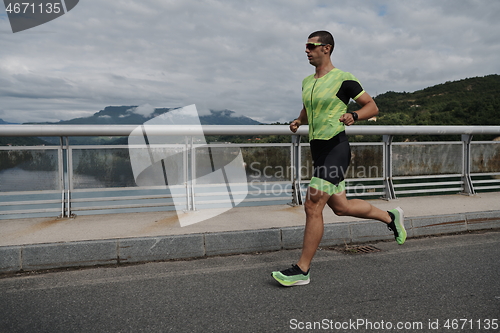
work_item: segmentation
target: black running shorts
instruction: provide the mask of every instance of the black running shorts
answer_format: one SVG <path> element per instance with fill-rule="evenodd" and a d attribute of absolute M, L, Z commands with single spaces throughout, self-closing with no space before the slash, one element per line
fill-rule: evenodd
<path fill-rule="evenodd" d="M 344 178 L 350 163 L 351 155 L 350 147 L 347 136 L 344 131 L 328 140 L 311 140 L 310 146 L 314 167 L 313 177 L 310 184 L 311 187 L 321 190 L 330 194 L 342 192 L 345 188 Z"/>

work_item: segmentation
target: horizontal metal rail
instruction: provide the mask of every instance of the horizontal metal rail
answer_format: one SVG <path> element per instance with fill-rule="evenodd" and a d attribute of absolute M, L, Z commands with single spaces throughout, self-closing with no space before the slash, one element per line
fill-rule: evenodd
<path fill-rule="evenodd" d="M 0 125 L 0 136 L 7 137 L 40 136 L 56 136 L 60 137 L 77 136 L 119 136 L 142 135 L 142 132 L 133 130 L 141 126 L 147 130 L 148 135 L 185 136 L 199 136 L 201 127 L 190 125 L 35 125 L 27 124 L 25 125 Z M 346 134 L 351 135 L 468 135 L 481 135 L 485 134 L 500 135 L 500 126 L 402 126 L 366 125 L 354 125 L 346 128 Z M 203 135 L 294 135 L 287 125 L 202 125 Z M 295 135 L 308 135 L 308 125 L 302 125 Z"/>
<path fill-rule="evenodd" d="M 196 184 L 172 186 L 177 192 L 157 194 L 155 187 L 139 187 L 74 189 L 73 173 L 73 155 L 79 150 L 122 149 L 142 149 L 142 145 L 116 146 L 71 146 L 67 138 L 81 136 L 120 136 L 143 135 L 146 131 L 149 136 L 180 136 L 188 138 L 185 145 L 184 173 L 194 179 L 196 150 L 204 146 L 193 142 L 193 137 L 216 135 L 241 135 L 250 136 L 291 135 L 291 142 L 279 144 L 210 144 L 210 149 L 227 148 L 284 148 L 288 155 L 291 174 L 285 181 L 249 181 L 247 203 L 261 203 L 283 201 L 292 197 L 292 204 L 303 204 L 308 182 L 301 174 L 304 164 L 302 151 L 309 148 L 309 143 L 300 144 L 300 136 L 308 135 L 308 126 L 302 126 L 294 135 L 287 125 L 210 125 L 199 126 L 183 125 L 0 125 L 0 137 L 60 137 L 61 146 L 33 147 L 0 147 L 0 152 L 11 151 L 27 151 L 58 150 L 58 179 L 60 190 L 22 191 L 0 192 L 0 217 L 25 214 L 62 212 L 62 216 L 70 216 L 75 212 L 101 212 L 107 210 L 154 208 L 168 209 L 173 206 L 172 198 L 186 197 L 186 210 L 195 210 L 199 207 L 225 203 L 220 197 L 226 186 L 214 187 Z M 390 201 L 400 195 L 429 195 L 435 193 L 458 192 L 471 195 L 477 190 L 491 191 L 500 189 L 500 165 L 492 170 L 490 166 L 487 172 L 475 173 L 471 171 L 471 148 L 476 149 L 477 145 L 491 145 L 496 152 L 500 142 L 471 141 L 474 135 L 500 135 L 500 126 L 401 126 L 358 125 L 345 128 L 348 135 L 383 135 L 383 142 L 350 144 L 354 150 L 371 146 L 382 170 L 374 176 L 359 176 L 354 168 L 346 176 L 346 189 L 348 197 L 382 197 Z M 396 159 L 402 158 L 400 148 L 404 146 L 425 146 L 458 145 L 460 168 L 435 174 L 416 173 L 406 176 L 393 170 Z M 462 141 L 444 142 L 393 142 L 393 137 L 399 135 L 462 135 Z M 177 145 L 153 143 L 149 146 L 156 149 L 173 147 Z M 50 199 L 45 195 L 60 193 L 61 199 Z M 41 206 L 45 204 L 58 205 L 62 208 Z M 244 193 L 235 190 L 233 194 L 238 195 Z M 139 127 L 143 127 L 143 131 L 135 131 Z M 31 208 L 38 204 L 40 208 Z M 29 196 L 31 200 L 22 197 Z"/>

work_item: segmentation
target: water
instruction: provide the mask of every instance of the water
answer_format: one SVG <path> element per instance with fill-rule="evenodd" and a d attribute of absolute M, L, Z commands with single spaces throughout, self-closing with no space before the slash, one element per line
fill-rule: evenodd
<path fill-rule="evenodd" d="M 100 181 L 96 176 L 81 174 L 73 174 L 73 185 L 75 189 L 71 194 L 72 206 L 72 212 L 78 215 L 162 211 L 175 210 L 174 201 L 172 195 L 183 197 L 180 201 L 186 200 L 186 185 L 181 185 L 168 187 L 163 184 L 147 188 L 135 186 L 126 186 L 121 182 Z M 42 217 L 61 215 L 62 195 L 67 201 L 67 190 L 68 186 L 66 173 L 64 177 L 66 184 L 63 192 L 58 171 L 34 171 L 26 170 L 16 167 L 0 171 L 0 219 Z M 253 192 L 239 205 L 246 206 L 256 206 L 270 204 L 284 204 L 291 201 L 291 196 L 289 192 L 291 186 L 290 182 L 272 183 L 267 178 L 264 182 L 253 181 L 247 184 L 243 183 L 236 187 L 232 187 L 236 196 L 247 191 Z M 216 201 L 227 196 L 227 186 L 223 184 L 199 184 L 194 186 L 196 197 L 196 209 L 217 208 L 225 204 Z M 132 208 L 113 208 L 119 206 L 123 207 L 131 205 L 136 206 Z M 266 190 L 273 193 L 266 195 Z M 130 178 L 125 183 L 131 183 Z M 146 207 L 136 207 L 142 205 Z"/>
<path fill-rule="evenodd" d="M 0 171 L 0 192 L 36 191 L 51 190 L 56 190 L 60 189 L 59 173 L 56 171 L 28 171 L 17 167 Z"/>

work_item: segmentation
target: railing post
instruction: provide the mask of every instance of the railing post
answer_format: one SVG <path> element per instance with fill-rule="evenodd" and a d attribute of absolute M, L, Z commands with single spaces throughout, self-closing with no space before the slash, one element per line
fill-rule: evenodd
<path fill-rule="evenodd" d="M 191 192 L 190 169 L 190 156 L 189 137 L 185 135 L 185 140 L 183 152 L 184 157 L 183 155 L 184 163 L 183 162 L 184 169 L 183 167 L 184 179 L 185 190 L 186 200 L 186 211 L 190 211 L 191 209 Z"/>
<path fill-rule="evenodd" d="M 292 201 L 289 205 L 295 206 L 303 204 L 300 184 L 301 178 L 301 145 L 300 147 L 301 135 L 292 135 L 292 151 L 291 149 L 292 154 L 291 158 L 292 168 Z"/>
<path fill-rule="evenodd" d="M 72 152 L 70 148 L 69 137 L 60 137 L 60 141 L 62 154 L 63 158 L 62 165 L 62 217 L 70 218 L 75 216 L 74 215 L 71 210 L 71 195 L 73 188 L 73 167 Z M 66 151 L 66 154 L 63 152 Z"/>
<path fill-rule="evenodd" d="M 66 189 L 65 182 L 65 174 L 64 147 L 64 137 L 60 136 L 60 148 L 58 154 L 58 158 L 59 180 L 60 184 L 59 188 L 61 192 L 61 213 L 60 218 L 64 218 L 66 214 L 65 213 L 66 209 L 65 190 Z"/>
<path fill-rule="evenodd" d="M 190 210 L 195 211 L 196 209 L 195 194 L 196 172 L 196 152 L 194 144 L 194 137 L 190 135 L 190 142 L 189 140 L 190 148 L 190 157 L 191 155 L 190 164 L 191 174 L 190 178 L 191 206 Z"/>
<path fill-rule="evenodd" d="M 470 174 L 471 174 L 471 147 L 472 135 L 468 134 L 463 134 L 461 137 L 463 145 L 463 152 L 462 156 L 463 160 L 462 177 L 462 181 L 464 185 L 464 192 L 461 194 L 468 195 L 475 195 L 475 192 Z"/>
<path fill-rule="evenodd" d="M 385 199 L 390 200 L 396 199 L 394 187 L 392 179 L 393 175 L 392 174 L 392 147 L 393 135 L 383 135 L 384 150 L 383 155 L 383 159 L 384 185 L 386 194 Z"/>

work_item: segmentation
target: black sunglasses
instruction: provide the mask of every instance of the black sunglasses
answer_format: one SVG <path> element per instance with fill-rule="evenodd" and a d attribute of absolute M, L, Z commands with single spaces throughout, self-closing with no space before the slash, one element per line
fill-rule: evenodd
<path fill-rule="evenodd" d="M 309 42 L 308 42 L 304 45 L 306 45 L 306 49 L 311 50 L 315 49 L 318 46 L 325 46 L 330 44 L 317 43 Z"/>

